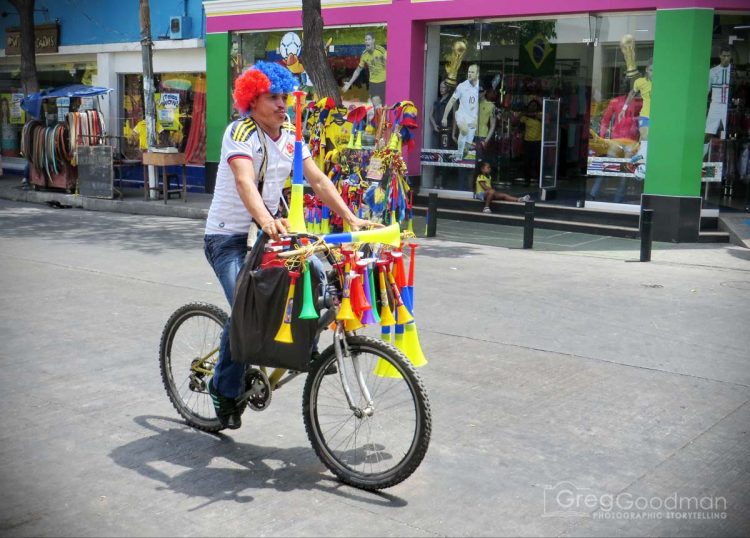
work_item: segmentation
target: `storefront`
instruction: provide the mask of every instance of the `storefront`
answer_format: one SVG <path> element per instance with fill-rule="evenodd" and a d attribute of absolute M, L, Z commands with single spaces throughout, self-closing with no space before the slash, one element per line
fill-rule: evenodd
<path fill-rule="evenodd" d="M 490 163 L 494 187 L 515 194 L 530 193 L 547 202 L 637 213 L 642 206 L 656 208 L 656 239 L 683 241 L 696 240 L 701 216 L 716 214 L 721 207 L 744 207 L 748 194 L 750 138 L 750 114 L 746 111 L 750 73 L 750 14 L 739 0 L 711 1 L 698 9 L 678 0 L 610 3 L 607 13 L 585 0 L 568 3 L 538 2 L 527 6 L 489 3 L 478 0 L 432 2 L 399 0 L 379 2 L 323 2 L 329 60 L 346 102 L 375 101 L 382 80 L 386 105 L 410 98 L 421 111 L 421 147 L 408 155 L 409 170 L 423 192 L 438 191 L 442 195 L 471 198 L 478 160 Z M 209 133 L 221 132 L 231 115 L 230 87 L 233 76 L 258 58 L 286 62 L 299 45 L 301 18 L 297 3 L 285 0 L 259 5 L 239 0 L 203 3 L 207 17 L 208 87 L 224 89 L 208 96 Z M 215 165 L 219 152 L 219 137 L 208 137 L 207 160 Z M 383 75 L 375 65 L 378 55 L 386 63 Z"/>
<path fill-rule="evenodd" d="M 37 53 L 36 60 L 40 88 L 58 87 L 77 83 L 107 87 L 113 90 L 106 99 L 100 99 L 96 106 L 102 113 L 105 135 L 114 149 L 115 159 L 138 161 L 145 141 L 143 115 L 142 56 L 140 42 L 104 43 L 97 45 L 79 45 L 59 46 L 56 52 Z M 156 40 L 153 47 L 153 63 L 158 125 L 157 146 L 173 146 L 185 155 L 188 163 L 187 172 L 190 190 L 204 193 L 205 187 L 205 68 L 205 50 L 203 39 L 184 39 L 180 40 Z M 5 170 L 22 171 L 26 161 L 19 155 L 22 126 L 30 118 L 21 110 L 20 55 L 0 55 L 0 111 L 3 166 Z M 118 169 L 134 186 L 143 183 L 142 167 L 135 166 Z M 50 117 L 48 123 L 57 120 Z"/>

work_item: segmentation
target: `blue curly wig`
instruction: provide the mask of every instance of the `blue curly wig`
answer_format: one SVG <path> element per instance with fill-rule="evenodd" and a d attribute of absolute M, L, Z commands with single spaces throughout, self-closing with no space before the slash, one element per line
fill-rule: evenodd
<path fill-rule="evenodd" d="M 293 74 L 285 67 L 279 63 L 258 61 L 246 71 L 236 79 L 233 94 L 236 108 L 244 113 L 250 110 L 252 102 L 260 95 L 267 93 L 291 93 L 299 86 L 299 82 Z"/>
<path fill-rule="evenodd" d="M 259 61 L 253 66 L 265 74 L 271 82 L 270 93 L 291 93 L 299 86 L 299 82 L 295 76 L 284 66 L 278 63 Z"/>

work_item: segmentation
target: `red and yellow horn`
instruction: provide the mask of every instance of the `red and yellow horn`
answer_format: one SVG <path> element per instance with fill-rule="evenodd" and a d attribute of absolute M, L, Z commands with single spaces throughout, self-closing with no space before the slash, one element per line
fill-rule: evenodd
<path fill-rule="evenodd" d="M 397 250 L 390 253 L 393 259 L 393 268 L 394 278 L 399 289 L 401 289 L 407 286 L 407 281 L 403 258 L 403 252 Z"/>
<path fill-rule="evenodd" d="M 358 261 L 357 268 L 352 278 L 351 289 L 351 299 L 352 307 L 357 317 L 361 318 L 364 312 L 372 308 L 366 297 L 364 287 L 364 276 L 360 269 L 360 264 Z"/>
<path fill-rule="evenodd" d="M 405 324 L 410 322 L 414 319 L 409 312 L 402 299 L 392 273 L 388 272 L 389 281 L 396 306 L 397 317 L 400 324 Z"/>
<path fill-rule="evenodd" d="M 337 314 L 336 319 L 340 321 L 351 320 L 355 318 L 355 315 L 352 309 L 350 296 L 351 288 L 351 275 L 347 273 L 345 277 L 341 303 Z"/>
<path fill-rule="evenodd" d="M 286 343 L 293 343 L 291 327 L 294 296 L 296 285 L 296 281 L 300 274 L 299 272 L 292 271 L 289 272 L 290 284 L 285 305 L 283 318 L 280 326 L 274 339 L 279 342 Z"/>

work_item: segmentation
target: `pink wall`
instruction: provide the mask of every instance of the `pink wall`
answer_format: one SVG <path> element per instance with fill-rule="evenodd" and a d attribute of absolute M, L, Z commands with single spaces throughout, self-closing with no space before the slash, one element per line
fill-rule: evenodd
<path fill-rule="evenodd" d="M 501 3 L 484 0 L 454 0 L 412 3 L 408 0 L 392 0 L 391 4 L 370 6 L 323 9 L 325 25 L 365 24 L 403 20 L 420 21 L 453 20 L 492 17 L 530 16 L 559 14 L 687 8 L 710 8 L 720 10 L 748 11 L 750 7 L 747 0 L 614 0 L 604 4 L 590 0 L 569 0 L 563 3 L 558 0 L 536 0 L 532 3 L 525 0 L 507 0 Z M 258 14 L 254 13 L 211 16 L 207 16 L 207 32 L 211 33 L 241 30 L 254 30 L 288 28 L 297 28 L 302 26 L 301 10 Z"/>
<path fill-rule="evenodd" d="M 355 24 L 383 24 L 387 26 L 388 48 L 386 103 L 393 103 L 406 99 L 412 100 L 419 110 L 423 112 L 424 64 L 424 45 L 425 23 L 433 21 L 566 14 L 593 12 L 602 12 L 605 6 L 607 12 L 644 11 L 659 9 L 694 8 L 709 8 L 725 10 L 746 11 L 750 8 L 747 0 L 613 0 L 605 4 L 589 0 L 569 0 L 563 3 L 558 0 L 505 0 L 501 3 L 487 0 L 454 0 L 413 3 L 409 0 L 392 0 L 391 4 L 371 6 L 331 8 L 323 10 L 324 25 L 329 26 L 341 26 Z M 257 14 L 239 14 L 207 17 L 207 33 L 248 30 L 267 30 L 302 27 L 302 10 Z M 407 156 L 410 173 L 419 173 L 418 154 Z M 416 133 L 416 140 L 421 140 L 421 133 Z"/>

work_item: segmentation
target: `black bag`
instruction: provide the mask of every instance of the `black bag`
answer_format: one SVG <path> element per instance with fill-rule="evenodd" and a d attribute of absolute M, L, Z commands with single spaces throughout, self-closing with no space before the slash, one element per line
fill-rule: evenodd
<path fill-rule="evenodd" d="M 261 233 L 252 249 L 248 254 L 238 276 L 230 322 L 230 348 L 233 361 L 260 366 L 291 369 L 298 371 L 308 371 L 318 324 L 318 319 L 303 320 L 299 319 L 303 298 L 303 277 L 298 278 L 293 303 L 291 329 L 294 342 L 290 344 L 278 342 L 274 340 L 283 319 L 290 282 L 287 270 L 281 267 L 259 269 L 268 235 Z M 311 271 L 313 291 L 318 289 L 318 280 L 315 273 Z"/>

